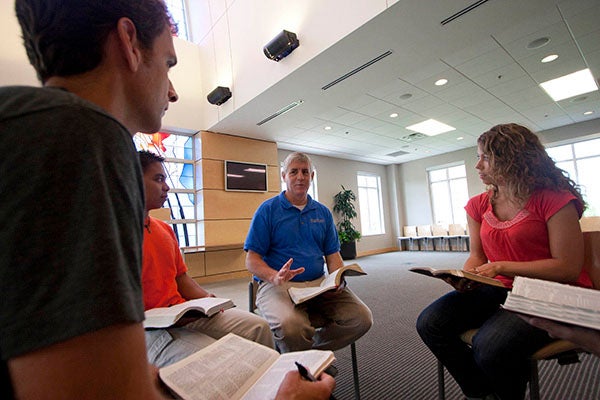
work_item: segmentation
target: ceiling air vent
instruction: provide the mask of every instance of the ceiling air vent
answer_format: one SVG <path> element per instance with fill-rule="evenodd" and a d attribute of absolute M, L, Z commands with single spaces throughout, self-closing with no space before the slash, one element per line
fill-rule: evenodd
<path fill-rule="evenodd" d="M 400 151 L 402 150 L 398 151 L 387 154 L 387 156 L 396 157 L 402 156 L 410 153 L 406 151 Z"/>
<path fill-rule="evenodd" d="M 273 114 L 269 116 L 257 123 L 258 127 L 259 126 L 287 112 L 300 105 L 305 101 L 303 100 L 298 100 L 284 107 Z"/>
<path fill-rule="evenodd" d="M 490 0 L 479 0 L 474 3 L 466 7 L 452 15 L 440 22 L 442 24 L 440 25 L 445 25 L 451 22 L 469 12 L 480 6 Z"/>
<path fill-rule="evenodd" d="M 389 50 L 360 66 L 338 78 L 329 83 L 322 87 L 322 90 L 326 90 L 335 85 L 355 74 L 368 67 L 379 61 L 384 58 L 392 54 L 392 50 Z"/>
<path fill-rule="evenodd" d="M 413 133 L 400 138 L 402 139 L 400 140 L 409 141 L 414 141 L 422 138 L 427 136 L 421 133 Z"/>

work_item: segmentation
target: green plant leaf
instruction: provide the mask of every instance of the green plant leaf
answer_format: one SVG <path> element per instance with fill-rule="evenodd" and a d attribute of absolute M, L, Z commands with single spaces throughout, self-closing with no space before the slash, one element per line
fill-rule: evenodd
<path fill-rule="evenodd" d="M 333 211 L 338 215 L 340 219 L 337 225 L 338 236 L 341 244 L 361 239 L 361 234 L 354 226 L 351 221 L 352 219 L 357 217 L 357 213 L 355 208 L 354 201 L 356 201 L 356 196 L 352 190 L 346 189 L 342 184 L 341 187 L 343 189 L 334 196 L 334 202 Z"/>

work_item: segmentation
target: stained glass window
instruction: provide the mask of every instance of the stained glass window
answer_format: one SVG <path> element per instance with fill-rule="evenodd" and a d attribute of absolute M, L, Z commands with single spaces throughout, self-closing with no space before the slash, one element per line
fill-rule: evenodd
<path fill-rule="evenodd" d="M 167 173 L 167 183 L 170 188 L 167 200 L 163 206 L 170 209 L 171 219 L 167 221 L 173 228 L 178 238 L 181 247 L 198 246 L 196 227 L 196 206 L 193 154 L 193 137 L 164 132 L 159 132 L 151 135 L 139 133 L 134 136 L 134 142 L 138 150 L 148 150 L 165 158 L 164 166 Z"/>

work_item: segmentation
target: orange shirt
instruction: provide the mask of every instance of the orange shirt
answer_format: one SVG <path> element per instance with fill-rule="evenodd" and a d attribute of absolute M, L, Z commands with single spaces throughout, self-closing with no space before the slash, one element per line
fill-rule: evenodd
<path fill-rule="evenodd" d="M 176 277 L 187 272 L 176 237 L 171 227 L 165 223 L 149 216 L 149 225 L 144 231 L 142 262 L 142 287 L 145 310 L 158 307 L 166 307 L 186 301 L 179 293 L 177 288 Z"/>

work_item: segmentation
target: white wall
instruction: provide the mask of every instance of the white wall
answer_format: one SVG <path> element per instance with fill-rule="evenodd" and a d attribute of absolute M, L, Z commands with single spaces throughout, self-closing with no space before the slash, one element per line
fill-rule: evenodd
<path fill-rule="evenodd" d="M 0 42 L 0 72 L 0 86 L 7 85 L 31 85 L 40 86 L 34 70 L 29 63 L 22 43 L 21 32 L 14 10 L 14 1 L 0 0 L 0 36 L 2 39 Z"/>
<path fill-rule="evenodd" d="M 361 252 L 396 247 L 396 236 L 391 219 L 389 188 L 390 184 L 386 167 L 381 165 L 367 163 L 309 154 L 317 171 L 318 201 L 332 210 L 333 206 L 333 196 L 341 190 L 341 185 L 351 190 L 358 196 L 357 172 L 367 172 L 379 175 L 381 179 L 383 202 L 385 234 L 369 236 L 363 236 L 357 243 L 357 252 Z M 279 149 L 278 156 L 280 163 L 292 152 Z M 354 222 L 355 226 L 360 229 L 360 214 Z M 357 211 L 359 211 L 358 200 L 356 204 Z"/>
<path fill-rule="evenodd" d="M 204 97 L 217 86 L 228 86 L 234 94 L 230 100 L 218 107 L 205 103 L 201 108 L 203 129 L 209 128 L 332 45 L 396 2 L 388 0 L 314 0 L 292 1 L 269 0 L 188 0 L 192 40 L 199 45 L 202 70 L 202 92 L 200 97 Z M 277 62 L 267 59 L 263 53 L 263 47 L 283 29 L 296 33 L 301 44 L 292 56 Z"/>
<path fill-rule="evenodd" d="M 427 168 L 458 162 L 464 162 L 466 167 L 469 198 L 485 190 L 474 167 L 476 162 L 476 146 L 454 152 L 405 163 L 397 166 L 398 171 L 397 182 L 401 188 L 400 203 L 397 207 L 400 211 L 399 226 L 433 224 L 433 217 L 427 177 Z M 540 132 L 538 134 L 542 142 L 547 147 L 569 141 L 589 139 L 600 136 L 600 119 L 595 119 L 562 127 Z"/>

